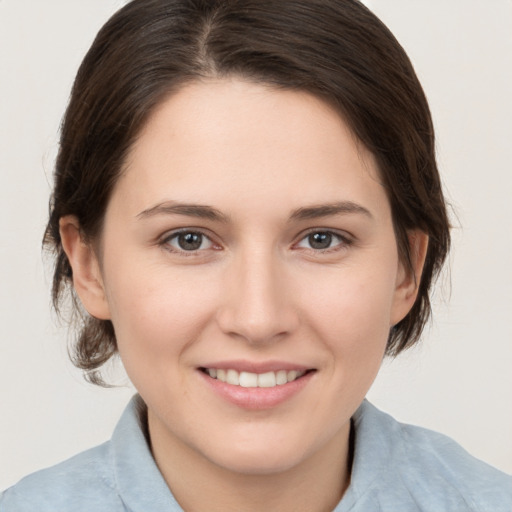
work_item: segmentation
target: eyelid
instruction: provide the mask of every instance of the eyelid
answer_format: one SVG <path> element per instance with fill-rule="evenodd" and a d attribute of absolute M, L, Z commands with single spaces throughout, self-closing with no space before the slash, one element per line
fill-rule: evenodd
<path fill-rule="evenodd" d="M 318 253 L 323 253 L 336 250 L 342 248 L 346 248 L 354 243 L 354 237 L 346 232 L 330 228 L 311 228 L 306 231 L 300 234 L 297 241 L 292 245 L 296 247 L 309 236 L 316 233 L 323 233 L 332 235 L 337 238 L 340 239 L 340 243 L 335 246 L 324 249 L 302 248 L 301 249 L 309 250 Z"/>
<path fill-rule="evenodd" d="M 164 248 L 171 253 L 187 256 L 197 256 L 206 251 L 211 250 L 221 250 L 222 246 L 216 241 L 214 236 L 206 229 L 192 226 L 188 226 L 168 231 L 158 238 L 157 244 Z M 354 236 L 345 231 L 329 228 L 310 228 L 300 234 L 292 245 L 292 249 L 297 248 L 311 251 L 318 254 L 335 251 L 345 248 L 355 243 Z M 205 249 L 200 249 L 187 251 L 170 245 L 169 241 L 184 233 L 196 233 L 201 235 L 209 241 L 211 246 Z M 339 239 L 340 243 L 332 247 L 324 249 L 317 249 L 297 246 L 309 236 L 315 233 L 327 233 Z"/>
<path fill-rule="evenodd" d="M 211 249 L 218 250 L 220 249 L 220 245 L 214 239 L 212 235 L 202 228 L 190 227 L 184 227 L 169 231 L 168 231 L 158 239 L 158 244 L 166 250 L 174 254 L 177 254 L 185 256 L 197 256 L 206 251 Z M 177 238 L 180 234 L 184 234 L 186 233 L 192 233 L 199 234 L 205 238 L 210 242 L 211 246 L 205 249 L 201 249 L 188 251 L 170 245 L 170 241 Z"/>

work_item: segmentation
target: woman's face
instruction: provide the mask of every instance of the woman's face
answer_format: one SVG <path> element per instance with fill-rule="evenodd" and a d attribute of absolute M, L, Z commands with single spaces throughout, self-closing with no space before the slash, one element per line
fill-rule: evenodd
<path fill-rule="evenodd" d="M 390 327 L 404 317 L 414 300 L 414 287 L 399 261 L 388 200 L 379 180 L 374 159 L 355 139 L 339 115 L 321 101 L 305 93 L 279 90 L 237 80 L 221 80 L 190 84 L 164 102 L 148 122 L 134 146 L 108 205 L 101 242 L 101 284 L 106 295 L 88 308 L 113 321 L 121 357 L 130 378 L 148 406 L 152 446 L 169 446 L 195 454 L 202 462 L 237 472 L 266 474 L 294 467 L 348 443 L 349 419 L 364 398 L 381 364 Z"/>

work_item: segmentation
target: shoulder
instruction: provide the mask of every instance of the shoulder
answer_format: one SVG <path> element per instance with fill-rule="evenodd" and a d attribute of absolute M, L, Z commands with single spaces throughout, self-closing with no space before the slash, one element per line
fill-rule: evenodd
<path fill-rule="evenodd" d="M 394 487 L 394 499 L 402 495 L 404 501 L 414 501 L 419 510 L 432 510 L 486 512 L 490 510 L 508 512 L 512 511 L 512 477 L 475 458 L 449 437 L 426 429 L 398 422 L 365 401 L 353 420 L 360 425 L 359 431 L 366 440 L 362 449 L 368 454 L 369 448 L 380 460 L 381 477 L 373 487 L 380 488 L 380 494 L 387 496 L 386 485 Z M 356 450 L 358 430 L 356 426 Z"/>
<path fill-rule="evenodd" d="M 0 494 L 0 509 L 4 512 L 48 512 L 73 510 L 75 512 L 98 510 L 120 511 L 124 509 L 115 489 L 115 484 L 110 461 L 110 441 L 97 447 L 88 450 L 52 467 L 39 471 L 28 476 L 12 487 Z"/>
<path fill-rule="evenodd" d="M 420 475 L 425 482 L 425 486 L 460 495 L 473 510 L 489 511 L 491 504 L 494 510 L 503 510 L 512 511 L 512 477 L 475 458 L 458 444 L 447 436 L 425 429 L 403 424 L 399 424 L 400 437 L 403 444 L 403 450 L 400 458 L 404 463 L 404 468 L 408 469 L 405 477 L 410 483 L 414 477 L 416 483 Z"/>
<path fill-rule="evenodd" d="M 119 512 L 127 510 L 147 510 L 158 512 L 181 509 L 174 499 L 153 458 L 148 445 L 145 431 L 146 419 L 145 405 L 137 394 L 127 406 L 116 427 L 110 441 L 75 456 L 57 465 L 30 475 L 0 495 L 0 512 L 83 512 L 100 511 Z"/>

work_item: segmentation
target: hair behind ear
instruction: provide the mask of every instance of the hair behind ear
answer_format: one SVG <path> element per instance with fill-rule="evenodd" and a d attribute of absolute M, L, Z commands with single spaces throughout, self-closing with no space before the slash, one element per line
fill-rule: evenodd
<path fill-rule="evenodd" d="M 386 351 L 388 355 L 396 356 L 402 351 L 413 345 L 418 339 L 430 315 L 431 310 L 428 292 L 433 273 L 428 271 L 425 278 L 425 268 L 427 263 L 430 244 L 430 238 L 425 232 L 419 229 L 406 231 L 407 245 L 407 250 L 401 250 L 407 254 L 400 256 L 402 269 L 401 278 L 397 285 L 391 330 Z"/>
<path fill-rule="evenodd" d="M 81 232 L 79 222 L 75 216 L 69 215 L 61 218 L 59 223 L 62 246 L 72 270 L 72 280 L 75 291 L 84 307 L 90 315 L 97 319 L 106 320 L 110 319 L 110 314 L 109 307 L 105 292 L 98 259 L 94 249 L 91 244 L 85 241 Z"/>

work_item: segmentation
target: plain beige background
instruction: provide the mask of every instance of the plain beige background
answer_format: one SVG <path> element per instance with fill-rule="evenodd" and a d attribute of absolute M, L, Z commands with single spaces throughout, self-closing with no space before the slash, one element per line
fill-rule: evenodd
<path fill-rule="evenodd" d="M 430 100 L 437 130 L 439 162 L 448 196 L 458 215 L 453 217 L 454 250 L 450 261 L 451 279 L 445 274 L 435 295 L 435 320 L 426 333 L 422 345 L 392 362 L 386 362 L 368 397 L 378 406 L 403 421 L 421 425 L 449 434 L 476 456 L 512 474 L 512 188 L 512 0 L 371 0 L 367 2 L 391 29 L 409 53 Z M 28 473 L 52 464 L 108 439 L 121 412 L 133 391 L 129 386 L 104 390 L 85 383 L 66 357 L 66 329 L 58 326 L 50 310 L 49 292 L 51 277 L 48 264 L 43 264 L 40 243 L 46 220 L 49 186 L 57 145 L 59 124 L 77 67 L 98 29 L 122 2 L 114 0 L 0 0 L 0 462 L 0 490 L 10 485 Z"/>

